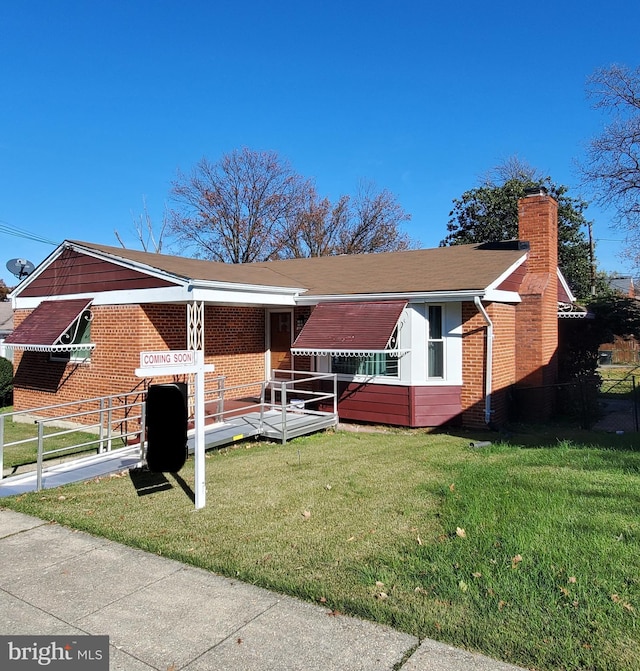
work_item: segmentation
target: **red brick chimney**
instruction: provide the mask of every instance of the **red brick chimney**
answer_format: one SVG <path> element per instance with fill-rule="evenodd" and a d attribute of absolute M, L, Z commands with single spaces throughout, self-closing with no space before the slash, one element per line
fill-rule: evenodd
<path fill-rule="evenodd" d="M 558 205 L 556 200 L 548 194 L 544 187 L 527 190 L 525 197 L 518 201 L 519 240 L 530 242 L 530 252 L 527 262 L 527 272 L 552 272 L 556 277 L 558 258 L 557 250 L 558 242 L 558 226 L 557 219 Z"/>
<path fill-rule="evenodd" d="M 530 190 L 518 203 L 519 239 L 530 243 L 530 249 L 526 263 L 526 273 L 519 291 L 522 301 L 516 308 L 516 410 L 519 417 L 527 421 L 545 421 L 553 413 L 555 405 L 555 390 L 553 386 L 557 379 L 558 316 L 557 257 L 558 236 L 557 229 L 558 202 L 549 195 L 544 187 Z"/>

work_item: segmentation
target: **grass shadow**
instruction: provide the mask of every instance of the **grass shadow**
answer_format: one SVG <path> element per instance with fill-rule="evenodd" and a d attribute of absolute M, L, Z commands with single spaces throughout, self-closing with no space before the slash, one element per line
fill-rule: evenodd
<path fill-rule="evenodd" d="M 130 469 L 129 474 L 131 481 L 135 488 L 138 496 L 146 496 L 158 492 L 172 489 L 173 485 L 168 481 L 163 473 L 158 473 L 152 472 L 143 467 L 136 469 Z"/>
<path fill-rule="evenodd" d="M 167 479 L 165 473 L 159 472 L 153 472 L 145 468 L 139 468 L 135 469 L 130 469 L 129 474 L 131 481 L 135 488 L 139 497 L 144 496 L 173 489 L 174 485 Z M 193 503 L 195 503 L 195 493 L 189 484 L 177 473 L 170 473 L 177 484 Z"/>
<path fill-rule="evenodd" d="M 171 475 L 184 492 L 189 498 L 195 504 L 195 493 L 188 483 L 177 473 L 172 473 Z"/>

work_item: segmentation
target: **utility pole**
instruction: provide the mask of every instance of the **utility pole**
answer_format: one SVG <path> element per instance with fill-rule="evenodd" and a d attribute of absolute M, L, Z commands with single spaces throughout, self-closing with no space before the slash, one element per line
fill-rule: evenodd
<path fill-rule="evenodd" d="M 593 222 L 589 221 L 588 224 L 589 245 L 590 265 L 591 296 L 594 297 L 596 296 L 596 278 L 595 265 L 594 244 L 592 226 L 593 228 Z"/>

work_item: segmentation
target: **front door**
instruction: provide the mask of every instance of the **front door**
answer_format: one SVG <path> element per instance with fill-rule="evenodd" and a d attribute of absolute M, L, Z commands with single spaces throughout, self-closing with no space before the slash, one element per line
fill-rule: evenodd
<path fill-rule="evenodd" d="M 270 370 L 282 369 L 289 370 L 292 368 L 291 354 L 292 316 L 292 312 L 270 312 Z"/>

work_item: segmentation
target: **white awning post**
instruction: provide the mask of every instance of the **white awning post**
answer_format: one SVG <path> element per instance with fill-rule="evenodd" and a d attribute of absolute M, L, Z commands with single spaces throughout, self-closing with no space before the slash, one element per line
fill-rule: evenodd
<path fill-rule="evenodd" d="M 201 350 L 196 350 L 196 370 L 194 375 L 195 397 L 194 419 L 195 423 L 195 509 L 205 508 L 206 502 L 205 467 L 205 379 L 204 352 Z"/>
<path fill-rule="evenodd" d="M 194 388 L 194 419 L 195 429 L 194 444 L 195 472 L 194 476 L 195 482 L 195 509 L 205 508 L 206 501 L 205 448 L 205 390 L 204 337 L 205 303 L 195 301 L 187 305 L 186 321 L 187 339 L 187 347 L 194 352 L 196 359 L 196 368 L 193 376 Z"/>

